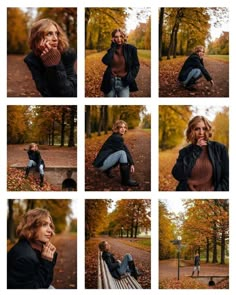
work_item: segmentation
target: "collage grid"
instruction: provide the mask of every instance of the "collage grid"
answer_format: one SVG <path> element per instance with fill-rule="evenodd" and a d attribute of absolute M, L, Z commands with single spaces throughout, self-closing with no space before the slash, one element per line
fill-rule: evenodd
<path fill-rule="evenodd" d="M 38 0 L 34 2 L 27 0 L 0 0 L 0 25 L 3 39 L 0 43 L 0 63 L 2 67 L 2 72 L 0 76 L 0 84 L 1 94 L 0 109 L 1 135 L 2 139 L 0 145 L 0 183 L 2 191 L 0 202 L 0 218 L 1 222 L 0 233 L 2 240 L 0 244 L 1 274 L 0 294 L 24 294 L 32 290 L 16 291 L 6 289 L 6 239 L 7 217 L 7 199 L 72 199 L 76 201 L 78 223 L 77 242 L 77 289 L 68 291 L 72 294 L 94 294 L 100 290 L 86 290 L 84 280 L 85 270 L 84 227 L 85 207 L 84 203 L 86 199 L 99 199 L 110 198 L 115 199 L 151 199 L 151 289 L 139 290 L 140 294 L 155 294 L 159 293 L 172 294 L 198 294 L 209 290 L 158 290 L 159 281 L 158 256 L 159 243 L 158 236 L 158 203 L 160 199 L 168 199 L 171 203 L 172 198 L 184 199 L 197 198 L 202 199 L 207 198 L 211 199 L 218 198 L 229 199 L 230 207 L 230 265 L 230 276 L 233 277 L 234 273 L 233 269 L 236 261 L 234 250 L 236 235 L 234 227 L 235 221 L 234 213 L 236 209 L 234 194 L 236 190 L 233 167 L 235 160 L 236 139 L 234 134 L 236 113 L 236 106 L 234 100 L 235 93 L 233 80 L 235 60 L 234 28 L 236 11 L 231 0 L 224 1 L 200 0 L 196 3 L 190 3 L 184 0 L 172 1 L 174 0 L 160 1 L 148 0 L 144 1 L 122 0 L 118 2 L 111 0 L 92 0 L 50 1 Z M 159 7 L 228 7 L 230 12 L 230 79 L 229 98 L 159 98 L 158 91 L 158 11 Z M 7 7 L 66 7 L 77 7 L 77 46 L 78 64 L 77 71 L 78 91 L 77 98 L 56 98 L 46 99 L 41 97 L 33 98 L 7 97 L 7 64 L 6 60 L 7 44 L 7 32 L 6 28 L 7 20 Z M 205 193 L 160 192 L 158 183 L 159 175 L 158 143 L 158 107 L 164 105 L 187 105 L 187 104 L 203 106 L 205 105 L 228 106 L 230 119 L 229 125 L 230 150 L 229 154 L 230 162 L 230 192 Z M 6 187 L 7 179 L 6 173 L 7 157 L 7 105 L 32 105 L 77 105 L 78 120 L 77 131 L 78 144 L 77 149 L 77 192 L 8 192 Z M 119 98 L 119 100 L 110 98 L 85 98 L 85 76 L 84 9 L 88 7 L 151 7 L 151 97 L 141 98 Z M 85 191 L 85 142 L 84 137 L 85 123 L 84 110 L 86 105 L 105 105 L 147 105 L 151 112 L 151 191 L 143 192 L 138 191 L 128 192 L 94 192 Z M 235 287 L 231 280 L 229 289 L 226 294 L 233 294 Z M 68 290 L 48 290 L 53 294 L 64 293 Z M 123 290 L 122 293 L 135 294 L 136 290 Z M 119 290 L 111 290 L 112 294 L 118 294 Z M 215 290 L 223 294 L 224 290 Z"/>

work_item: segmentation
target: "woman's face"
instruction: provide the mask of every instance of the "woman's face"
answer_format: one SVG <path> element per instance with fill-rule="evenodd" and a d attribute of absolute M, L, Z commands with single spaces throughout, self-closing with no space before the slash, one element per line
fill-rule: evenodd
<path fill-rule="evenodd" d="M 54 48 L 57 48 L 58 46 L 58 37 L 59 33 L 55 25 L 51 24 L 47 29 L 47 31 L 45 33 L 44 39 L 49 42 L 49 45 Z"/>
<path fill-rule="evenodd" d="M 45 243 L 49 242 L 53 234 L 52 223 L 50 217 L 47 217 L 42 221 L 42 225 L 38 228 L 36 235 L 36 240 L 40 240 L 38 241 Z"/>
<path fill-rule="evenodd" d="M 124 135 L 126 131 L 126 127 L 125 124 L 121 124 L 119 127 L 118 132 L 120 135 Z"/>
<path fill-rule="evenodd" d="M 196 141 L 201 138 L 207 140 L 207 133 L 206 135 L 207 129 L 205 123 L 203 121 L 199 121 L 196 125 L 193 130 L 194 134 L 194 139 L 195 137 Z"/>
<path fill-rule="evenodd" d="M 32 152 L 33 151 L 39 150 L 38 149 L 37 145 L 33 145 L 31 148 Z"/>
<path fill-rule="evenodd" d="M 115 34 L 114 38 L 113 36 L 113 41 L 119 45 L 123 44 L 123 39 L 124 41 L 123 34 L 121 32 L 117 31 Z"/>

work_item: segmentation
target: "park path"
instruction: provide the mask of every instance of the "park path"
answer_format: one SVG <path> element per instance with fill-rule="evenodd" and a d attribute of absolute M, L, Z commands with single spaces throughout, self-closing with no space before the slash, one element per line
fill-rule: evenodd
<path fill-rule="evenodd" d="M 219 60 L 211 58 L 206 56 L 204 59 L 204 64 L 207 70 L 211 75 L 215 83 L 214 87 L 211 87 L 210 83 L 205 80 L 205 78 L 201 78 L 198 83 L 196 87 L 198 91 L 190 91 L 185 89 L 177 83 L 177 78 L 180 70 L 183 64 L 187 57 L 179 57 L 175 59 L 168 60 L 164 60 L 159 63 L 159 96 L 162 97 L 229 97 L 229 63 Z"/>
<path fill-rule="evenodd" d="M 57 250 L 58 256 L 56 265 L 54 269 L 54 278 L 52 284 L 56 289 L 77 289 L 77 235 L 74 233 L 69 233 L 65 232 L 57 235 L 52 238 L 52 244 L 54 244 Z"/>
<path fill-rule="evenodd" d="M 177 259 L 172 259 L 168 260 L 161 260 L 159 263 L 159 280 L 177 278 L 178 264 L 178 263 Z M 225 276 L 229 275 L 229 266 L 227 265 L 213 264 L 207 264 L 203 262 L 201 262 L 201 266 L 200 275 L 204 276 L 205 275 L 221 275 Z M 193 263 L 190 261 L 181 261 L 180 266 L 180 279 L 183 278 L 192 274 L 193 267 Z M 197 279 L 207 284 L 210 281 L 207 277 L 202 279 Z M 213 279 L 216 283 L 221 280 L 223 279 L 221 278 L 217 279 Z M 196 271 L 195 274 L 196 276 Z"/>
<path fill-rule="evenodd" d="M 108 178 L 102 173 L 91 165 L 96 155 L 104 142 L 109 135 L 97 137 L 97 136 L 91 139 L 86 139 L 85 171 L 86 187 L 86 191 L 120 191 L 124 190 L 141 191 L 150 191 L 151 183 L 150 184 L 151 164 L 151 157 L 150 132 L 144 130 L 139 128 L 135 128 L 137 129 L 129 130 L 124 136 L 124 140 L 130 151 L 132 155 L 135 165 L 135 172 L 131 177 L 140 183 L 138 187 L 128 188 L 120 185 L 120 177 L 119 166 L 112 170 L 116 178 L 110 179 Z"/>
<path fill-rule="evenodd" d="M 96 282 L 97 284 L 97 260 L 98 246 L 99 242 L 104 240 L 108 241 L 111 246 L 111 251 L 114 255 L 116 259 L 122 260 L 123 256 L 127 253 L 130 253 L 133 257 L 134 260 L 137 267 L 143 274 L 137 279 L 143 288 L 147 289 L 151 288 L 151 253 L 147 251 L 143 250 L 124 244 L 124 240 L 127 238 L 120 239 L 116 238 L 112 238 L 105 236 L 107 237 L 101 237 L 93 238 L 89 243 L 93 242 L 90 247 L 94 249 L 86 250 L 86 282 L 85 282 L 88 289 L 91 285 L 95 288 L 97 287 Z M 93 259 L 95 255 L 96 259 Z M 132 240 L 131 238 L 127 240 Z"/>
<path fill-rule="evenodd" d="M 61 147 L 43 146 L 43 145 L 39 147 L 41 155 L 45 162 L 46 167 L 49 166 L 77 167 L 77 148 L 75 147 L 70 148 L 66 147 Z M 26 144 L 20 144 L 18 145 L 7 145 L 7 161 L 8 167 L 13 165 L 16 166 L 26 166 L 26 165 L 28 161 L 28 157 L 27 152 L 23 149 L 28 149 L 28 145 Z"/>
<path fill-rule="evenodd" d="M 104 52 L 90 54 L 86 56 L 85 75 L 85 97 L 102 97 L 105 95 L 100 90 L 103 74 L 106 68 L 106 67 L 101 61 L 106 51 L 102 51 Z M 140 65 L 140 69 L 136 79 L 139 91 L 131 93 L 131 97 L 151 97 L 151 65 L 149 59 L 139 58 Z"/>

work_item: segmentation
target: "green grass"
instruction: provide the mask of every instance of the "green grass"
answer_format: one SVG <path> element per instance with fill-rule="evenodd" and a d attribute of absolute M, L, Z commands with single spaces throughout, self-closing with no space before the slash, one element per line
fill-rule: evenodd
<path fill-rule="evenodd" d="M 229 55 L 205 55 L 208 57 L 213 59 L 222 61 L 229 62 Z"/>
<path fill-rule="evenodd" d="M 151 57 L 151 50 L 138 50 L 138 54 L 139 58 L 141 58 L 150 59 Z"/>
<path fill-rule="evenodd" d="M 142 128 L 142 130 L 146 132 L 151 133 L 151 129 L 150 128 L 146 129 L 148 128 Z"/>
<path fill-rule="evenodd" d="M 149 238 L 122 238 L 124 239 L 119 239 L 119 241 L 125 244 L 133 247 L 136 248 L 148 251 L 151 251 L 151 239 Z"/>

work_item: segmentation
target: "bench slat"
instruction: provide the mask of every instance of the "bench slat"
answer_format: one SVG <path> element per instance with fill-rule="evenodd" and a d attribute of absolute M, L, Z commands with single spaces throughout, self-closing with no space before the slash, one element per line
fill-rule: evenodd
<path fill-rule="evenodd" d="M 101 289 L 101 288 L 106 289 L 142 289 L 141 285 L 136 281 L 134 277 L 133 277 L 128 273 L 121 278 L 120 280 L 118 279 L 113 278 L 110 272 L 106 263 L 102 258 L 102 252 L 98 251 L 98 288 Z"/>

